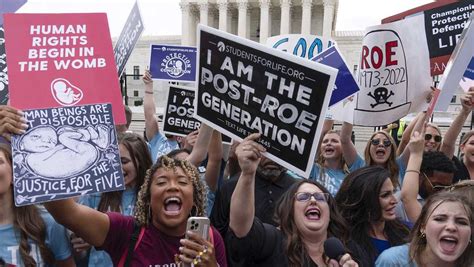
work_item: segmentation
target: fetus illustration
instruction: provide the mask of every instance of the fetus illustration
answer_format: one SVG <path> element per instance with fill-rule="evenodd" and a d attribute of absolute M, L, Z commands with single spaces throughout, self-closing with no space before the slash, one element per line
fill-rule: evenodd
<path fill-rule="evenodd" d="M 63 78 L 59 78 L 54 80 L 51 84 L 51 92 L 55 100 L 60 104 L 64 106 L 71 106 L 76 104 L 83 98 L 83 94 L 82 90 L 77 87 L 73 85 L 67 80 Z"/>
<path fill-rule="evenodd" d="M 95 127 L 89 126 L 84 129 L 82 128 L 62 127 L 57 130 L 50 126 L 40 126 L 26 133 L 19 142 L 20 151 L 26 153 L 25 161 L 28 167 L 36 174 L 40 176 L 54 178 L 64 178 L 74 176 L 83 172 L 92 166 L 97 160 L 99 156 L 99 148 L 105 149 L 110 144 L 110 139 L 108 127 L 101 125 Z"/>

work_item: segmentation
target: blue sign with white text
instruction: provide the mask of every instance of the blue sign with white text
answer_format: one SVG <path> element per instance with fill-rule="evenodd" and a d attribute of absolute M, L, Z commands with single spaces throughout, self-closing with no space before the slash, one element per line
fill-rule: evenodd
<path fill-rule="evenodd" d="M 470 62 L 463 76 L 472 80 L 474 80 L 474 57 L 472 57 Z"/>
<path fill-rule="evenodd" d="M 197 50 L 195 47 L 160 45 L 151 45 L 150 62 L 150 70 L 152 78 L 155 79 L 169 81 L 175 81 L 194 82 L 196 78 L 196 56 Z"/>
<path fill-rule="evenodd" d="M 335 45 L 330 47 L 314 57 L 312 60 L 319 63 L 338 69 L 339 71 L 336 78 L 335 85 L 333 89 L 330 101 L 329 106 L 331 106 L 341 101 L 359 91 L 360 89 L 352 74 L 339 51 Z"/>

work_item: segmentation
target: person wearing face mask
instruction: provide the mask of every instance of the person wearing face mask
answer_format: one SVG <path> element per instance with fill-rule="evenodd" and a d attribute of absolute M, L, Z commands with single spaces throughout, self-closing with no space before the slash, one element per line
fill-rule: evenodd
<path fill-rule="evenodd" d="M 275 209 L 275 203 L 279 198 L 296 180 L 287 173 L 285 168 L 265 157 L 262 157 L 256 170 L 255 185 L 255 194 L 256 198 L 255 207 L 255 215 L 261 220 L 266 223 L 277 225 L 273 218 L 273 214 Z M 235 175 L 235 176 L 223 183 L 216 193 L 216 197 L 210 218 L 213 225 L 219 230 L 222 235 L 225 235 L 228 229 L 231 197 L 237 184 L 241 172 Z"/>
<path fill-rule="evenodd" d="M 367 251 L 370 258 L 370 262 L 368 266 L 372 266 L 379 254 L 389 247 L 404 244 L 409 232 L 409 228 L 396 218 L 395 211 L 397 200 L 394 193 L 395 188 L 391 181 L 389 172 L 380 166 L 367 166 L 350 173 L 343 182 L 340 189 L 335 198 L 338 207 L 342 215 L 347 221 L 350 228 L 351 238 Z"/>
<path fill-rule="evenodd" d="M 425 199 L 435 192 L 450 186 L 453 180 L 453 176 L 456 169 L 452 161 L 443 153 L 438 151 L 424 152 L 424 133 L 415 132 L 412 137 L 408 146 L 411 151 L 406 173 L 400 193 L 401 204 L 397 208 L 397 216 L 401 219 L 406 221 L 415 222 L 419 215 Z"/>
<path fill-rule="evenodd" d="M 359 258 L 354 254 L 346 253 L 342 255 L 339 260 L 330 259 L 326 256 L 323 245 L 328 237 L 339 237 L 344 244 L 355 246 L 349 247 L 350 252 L 360 251 L 357 246 L 347 240 L 347 227 L 343 218 L 338 212 L 333 198 L 323 186 L 314 181 L 302 179 L 295 183 L 283 194 L 278 202 L 275 216 L 279 227 L 265 223 L 257 216 L 255 206 L 258 199 L 254 192 L 257 186 L 258 169 L 262 167 L 259 161 L 263 160 L 262 154 L 266 150 L 255 141 L 260 134 L 251 134 L 236 149 L 238 160 L 242 171 L 232 196 L 230 207 L 230 216 L 229 231 L 226 238 L 230 258 L 232 262 L 244 262 L 243 266 L 337 266 L 352 267 L 359 266 L 355 259 Z M 347 245 L 344 250 L 348 251 Z"/>
<path fill-rule="evenodd" d="M 384 251 L 377 260 L 376 267 L 404 266 L 411 267 L 423 266 L 438 267 L 465 267 L 472 266 L 474 259 L 474 249 L 472 244 L 474 229 L 474 217 L 472 211 L 469 206 L 469 201 L 464 197 L 451 192 L 439 192 L 429 197 L 423 207 L 410 235 L 411 243 L 391 248 Z"/>

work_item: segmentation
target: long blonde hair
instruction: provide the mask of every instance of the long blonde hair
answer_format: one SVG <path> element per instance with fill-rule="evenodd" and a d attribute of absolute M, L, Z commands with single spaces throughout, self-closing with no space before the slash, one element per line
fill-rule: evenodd
<path fill-rule="evenodd" d="M 384 167 L 390 172 L 390 180 L 391 180 L 394 187 L 397 187 L 399 184 L 399 169 L 398 165 L 396 161 L 396 156 L 397 146 L 394 140 L 389 134 L 384 131 L 378 131 L 374 133 L 373 133 L 371 137 L 369 139 L 366 146 L 364 153 L 365 161 L 367 166 L 370 166 L 375 165 L 370 153 L 370 148 L 372 139 L 378 134 L 383 134 L 391 143 L 391 150 L 390 155 Z"/>

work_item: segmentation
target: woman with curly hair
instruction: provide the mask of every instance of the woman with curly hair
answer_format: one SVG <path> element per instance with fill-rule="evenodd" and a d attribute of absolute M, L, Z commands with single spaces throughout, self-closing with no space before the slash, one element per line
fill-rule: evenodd
<path fill-rule="evenodd" d="M 405 243 L 405 239 L 409 233 L 409 229 L 396 218 L 395 209 L 398 202 L 394 194 L 394 187 L 390 178 L 390 173 L 385 168 L 378 166 L 368 166 L 357 170 L 349 174 L 343 182 L 339 191 L 335 198 L 338 207 L 342 215 L 347 221 L 350 226 L 351 238 L 360 245 L 365 248 L 370 257 L 372 266 L 380 253 L 387 248 Z"/>
<path fill-rule="evenodd" d="M 124 262 L 133 266 L 171 266 L 177 262 L 183 262 L 187 264 L 196 263 L 206 266 L 226 266 L 225 251 L 222 239 L 217 230 L 212 228 L 213 243 L 205 240 L 196 234 L 188 232 L 189 239 L 184 239 L 188 216 L 203 216 L 206 202 L 204 186 L 200 180 L 196 168 L 187 161 L 174 159 L 163 156 L 148 170 L 143 184 L 139 192 L 134 217 L 112 212 L 103 213 L 85 206 L 76 203 L 72 200 L 62 200 L 45 203 L 46 207 L 56 220 L 73 231 L 87 242 L 108 252 L 115 266 L 122 266 Z"/>
<path fill-rule="evenodd" d="M 360 262 L 361 266 L 365 266 L 363 258 L 363 253 L 357 254 L 361 250 L 355 244 L 348 242 L 346 237 L 348 230 L 344 220 L 337 211 L 334 200 L 327 189 L 318 183 L 310 180 L 301 179 L 290 187 L 282 196 L 278 203 L 275 217 L 279 224 L 279 228 L 261 222 L 255 215 L 254 205 L 255 199 L 254 193 L 256 169 L 265 149 L 255 141 L 260 134 L 251 134 L 235 149 L 242 171 L 231 200 L 230 213 L 230 230 L 227 244 L 230 258 L 236 262 L 245 262 L 246 266 L 354 266 L 359 266 L 356 260 Z M 345 245 L 349 245 L 351 253 L 344 254 L 338 261 L 329 259 L 325 254 L 323 245 L 328 237 L 339 237 Z"/>
<path fill-rule="evenodd" d="M 418 266 L 447 267 L 453 266 L 462 267 L 472 266 L 474 259 L 474 250 L 472 242 L 474 235 L 474 226 L 473 222 L 474 218 L 468 199 L 458 194 L 449 191 L 436 193 L 428 198 L 415 225 L 410 234 L 411 242 L 407 244 L 388 249 L 381 254 L 377 260 L 376 266 L 380 267 L 401 266 L 414 267 Z"/>
<path fill-rule="evenodd" d="M 33 205 L 17 207 L 14 205 L 13 194 L 12 179 L 13 173 L 11 147 L 7 144 L 0 144 L 0 238 L 0 256 L 6 263 L 18 266 L 25 266 L 29 267 L 38 266 L 75 266 L 71 253 L 65 229 L 54 221 L 52 217 L 44 211 Z"/>

